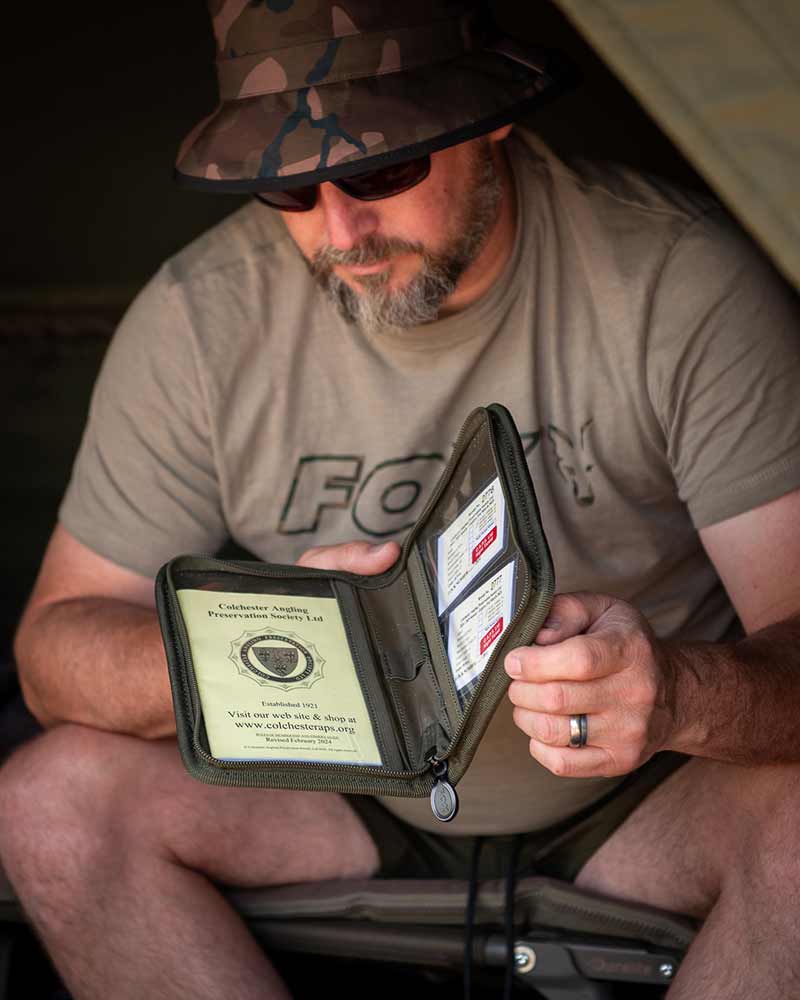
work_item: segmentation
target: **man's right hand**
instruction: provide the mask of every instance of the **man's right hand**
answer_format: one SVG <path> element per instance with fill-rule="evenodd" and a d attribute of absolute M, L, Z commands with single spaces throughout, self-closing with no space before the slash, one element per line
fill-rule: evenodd
<path fill-rule="evenodd" d="M 387 542 L 380 544 L 372 544 L 362 541 L 355 541 L 336 545 L 316 547 L 308 550 L 298 559 L 297 565 L 320 569 L 342 571 L 362 575 L 377 575 L 389 569 L 399 557 L 400 547 L 396 542 Z"/>

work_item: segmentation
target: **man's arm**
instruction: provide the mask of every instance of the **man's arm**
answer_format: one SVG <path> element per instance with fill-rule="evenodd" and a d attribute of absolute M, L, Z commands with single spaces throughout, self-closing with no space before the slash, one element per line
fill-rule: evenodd
<path fill-rule="evenodd" d="M 45 727 L 68 721 L 149 738 L 163 737 L 175 731 L 166 663 L 154 606 L 153 581 L 119 566 L 94 553 L 59 525 L 53 533 L 34 589 L 16 635 L 15 651 L 23 694 L 31 711 Z"/>
<path fill-rule="evenodd" d="M 615 775 L 629 772 L 658 750 L 669 749 L 739 763 L 800 761 L 800 565 L 800 491 L 794 491 L 772 502 L 702 530 L 701 538 L 749 635 L 737 643 L 686 643 L 658 640 L 643 617 L 632 606 L 608 596 L 593 594 L 562 595 L 556 599 L 549 627 L 541 630 L 535 645 L 511 652 L 505 666 L 514 680 L 509 690 L 517 724 L 531 739 L 531 754 L 554 773 L 573 776 Z M 568 749 L 570 714 L 587 714 L 589 723 L 589 746 Z"/>
<path fill-rule="evenodd" d="M 37 583 L 18 629 L 15 646 L 21 684 L 28 707 L 45 727 L 70 722 L 147 738 L 165 737 L 175 731 L 167 667 L 154 605 L 153 581 L 120 567 L 83 546 L 62 526 L 58 526 L 51 538 Z M 372 546 L 363 541 L 308 550 L 297 564 L 366 574 L 383 573 L 396 559 L 400 548 L 394 543 Z"/>
<path fill-rule="evenodd" d="M 800 707 L 800 489 L 760 507 L 701 530 L 700 536 L 748 635 L 743 641 L 727 645 L 667 643 L 667 652 L 676 675 L 676 714 L 678 721 L 673 748 L 692 754 L 745 763 L 800 760 L 800 735 L 796 726 Z"/>

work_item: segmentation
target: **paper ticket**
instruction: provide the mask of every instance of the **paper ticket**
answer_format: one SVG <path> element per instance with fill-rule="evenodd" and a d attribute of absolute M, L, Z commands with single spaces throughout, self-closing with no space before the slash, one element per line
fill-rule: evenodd
<path fill-rule="evenodd" d="M 515 559 L 503 567 L 453 609 L 449 617 L 448 638 L 448 653 L 456 688 L 463 702 L 477 683 L 498 642 L 510 623 L 513 612 L 513 599 Z"/>
<path fill-rule="evenodd" d="M 443 612 L 477 576 L 503 549 L 505 538 L 506 504 L 499 479 L 495 478 L 461 513 L 437 539 L 437 590 L 439 615 Z"/>

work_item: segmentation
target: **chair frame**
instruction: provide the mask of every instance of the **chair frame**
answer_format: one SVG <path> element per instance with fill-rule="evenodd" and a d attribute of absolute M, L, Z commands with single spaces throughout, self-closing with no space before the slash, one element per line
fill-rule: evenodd
<path fill-rule="evenodd" d="M 457 971 L 463 969 L 465 942 L 464 916 L 469 887 L 465 880 L 374 879 L 340 880 L 264 889 L 230 891 L 226 896 L 268 951 L 281 951 Z M 515 980 L 547 1000 L 613 1000 L 615 983 L 670 984 L 697 929 L 695 921 L 647 906 L 610 899 L 555 879 L 528 876 L 517 883 L 514 901 L 513 963 Z M 504 968 L 510 956 L 504 931 L 505 887 L 503 880 L 488 880 L 478 884 L 471 958 L 476 968 Z M 16 932 L 27 921 L 12 889 L 0 871 L 0 1000 L 7 1000 L 9 972 Z"/>

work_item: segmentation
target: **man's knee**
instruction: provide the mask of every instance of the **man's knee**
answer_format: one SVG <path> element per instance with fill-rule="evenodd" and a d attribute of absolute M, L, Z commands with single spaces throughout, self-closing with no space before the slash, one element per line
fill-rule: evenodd
<path fill-rule="evenodd" d="M 320 793 L 210 787 L 191 780 L 182 767 L 176 747 L 163 741 L 151 742 L 76 726 L 60 726 L 19 750 L 0 773 L 0 855 L 12 882 L 54 869 L 77 877 L 124 857 L 127 872 L 134 866 L 149 870 L 158 857 L 230 884 L 255 885 L 307 879 L 365 876 L 375 871 L 378 861 L 373 841 L 341 797 Z M 245 830 L 252 844 L 265 847 L 243 858 L 239 841 Z"/>
<path fill-rule="evenodd" d="M 118 783 L 118 758 L 111 749 L 117 737 L 81 726 L 64 725 L 46 733 L 20 748 L 6 763 L 0 772 L 0 858 L 10 874 L 41 863 L 58 865 L 68 856 L 74 864 L 78 859 L 81 847 L 87 845 L 107 824 Z"/>
<path fill-rule="evenodd" d="M 741 769 L 738 782 L 730 798 L 739 805 L 739 812 L 746 822 L 741 841 L 744 862 L 749 862 L 753 869 L 775 871 L 779 878 L 788 877 L 796 887 L 800 881 L 800 861 L 796 847 L 796 832 L 800 824 L 800 764 L 785 764 Z"/>
<path fill-rule="evenodd" d="M 597 851 L 578 876 L 577 882 L 584 887 L 645 902 L 703 918 L 712 909 L 726 885 L 739 893 L 770 892 L 785 879 L 800 890 L 800 863 L 793 845 L 800 820 L 800 764 L 748 767 L 695 758 L 655 789 Z"/>

